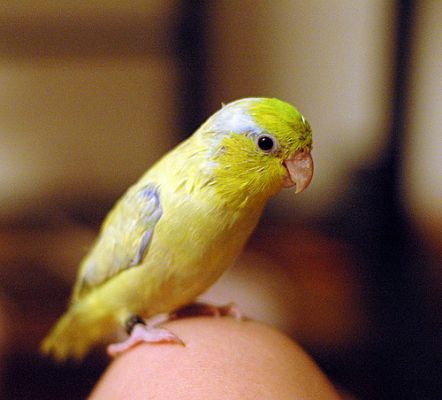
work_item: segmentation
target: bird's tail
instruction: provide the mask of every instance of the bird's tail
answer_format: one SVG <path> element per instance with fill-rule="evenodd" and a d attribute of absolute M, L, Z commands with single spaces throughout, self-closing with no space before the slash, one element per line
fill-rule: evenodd
<path fill-rule="evenodd" d="M 85 304 L 78 303 L 71 305 L 70 309 L 63 315 L 46 338 L 41 343 L 40 349 L 43 354 L 52 356 L 56 361 L 64 361 L 69 358 L 81 360 L 90 349 L 113 331 L 116 327 L 115 321 L 109 318 L 109 314 L 100 312 L 100 309 L 85 307 Z"/>

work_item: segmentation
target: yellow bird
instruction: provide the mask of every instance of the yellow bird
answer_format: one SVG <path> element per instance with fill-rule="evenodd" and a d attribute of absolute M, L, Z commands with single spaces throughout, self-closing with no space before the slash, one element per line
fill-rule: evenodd
<path fill-rule="evenodd" d="M 234 262 L 257 223 L 268 199 L 282 188 L 296 186 L 296 192 L 301 192 L 309 185 L 313 174 L 313 162 L 311 157 L 312 137 L 310 125 L 296 108 L 283 101 L 272 98 L 246 98 L 225 105 L 205 122 L 194 134 L 167 154 L 145 173 L 118 201 L 106 218 L 94 245 L 81 263 L 68 310 L 61 318 L 41 346 L 42 351 L 58 360 L 69 358 L 81 358 L 96 344 L 121 327 L 125 327 L 130 336 L 125 342 L 108 346 L 108 352 L 114 355 L 140 342 L 181 342 L 171 331 L 148 323 L 143 319 L 164 313 L 169 313 L 191 302 L 217 280 L 224 271 Z"/>

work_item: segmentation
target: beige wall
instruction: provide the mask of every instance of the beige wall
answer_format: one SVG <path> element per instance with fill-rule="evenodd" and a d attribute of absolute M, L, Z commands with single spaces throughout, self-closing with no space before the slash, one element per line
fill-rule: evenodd
<path fill-rule="evenodd" d="M 410 134 L 405 153 L 405 162 L 403 172 L 403 190 L 410 215 L 431 237 L 442 253 L 442 46 L 442 27 L 441 23 L 442 13 L 442 2 L 435 0 L 430 0 L 422 3 L 418 11 L 418 17 L 413 60 L 413 71 L 411 89 L 411 96 L 409 106 L 411 111 L 408 122 Z"/>
<path fill-rule="evenodd" d="M 175 108 L 177 79 L 177 67 L 167 48 L 158 48 L 159 44 L 167 43 L 167 34 L 174 19 L 174 10 L 172 1 L 98 2 L 75 2 L 17 1 L 0 4 L 1 34 L 0 49 L 0 217 L 8 218 L 30 208 L 42 208 L 41 200 L 53 196 L 67 204 L 83 196 L 94 197 L 116 196 L 130 184 L 155 160 L 176 142 L 177 124 Z"/>

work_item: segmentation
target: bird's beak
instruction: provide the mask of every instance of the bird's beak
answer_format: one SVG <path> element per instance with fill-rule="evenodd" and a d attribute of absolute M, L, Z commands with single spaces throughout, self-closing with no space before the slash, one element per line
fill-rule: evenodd
<path fill-rule="evenodd" d="M 288 159 L 284 160 L 284 164 L 288 172 L 283 184 L 284 187 L 291 187 L 296 185 L 296 193 L 300 193 L 308 187 L 312 179 L 313 175 L 314 167 L 312 158 L 309 150 L 301 150 L 296 153 Z"/>

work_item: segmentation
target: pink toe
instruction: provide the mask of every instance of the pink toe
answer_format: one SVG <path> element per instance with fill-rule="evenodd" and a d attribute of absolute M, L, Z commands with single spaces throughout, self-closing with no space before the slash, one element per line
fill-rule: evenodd
<path fill-rule="evenodd" d="M 174 343 L 184 345 L 184 342 L 177 336 L 168 330 L 163 328 L 157 328 L 140 324 L 137 324 L 133 329 L 130 337 L 123 342 L 109 345 L 107 348 L 107 352 L 112 358 L 142 342 L 149 343 Z"/>

